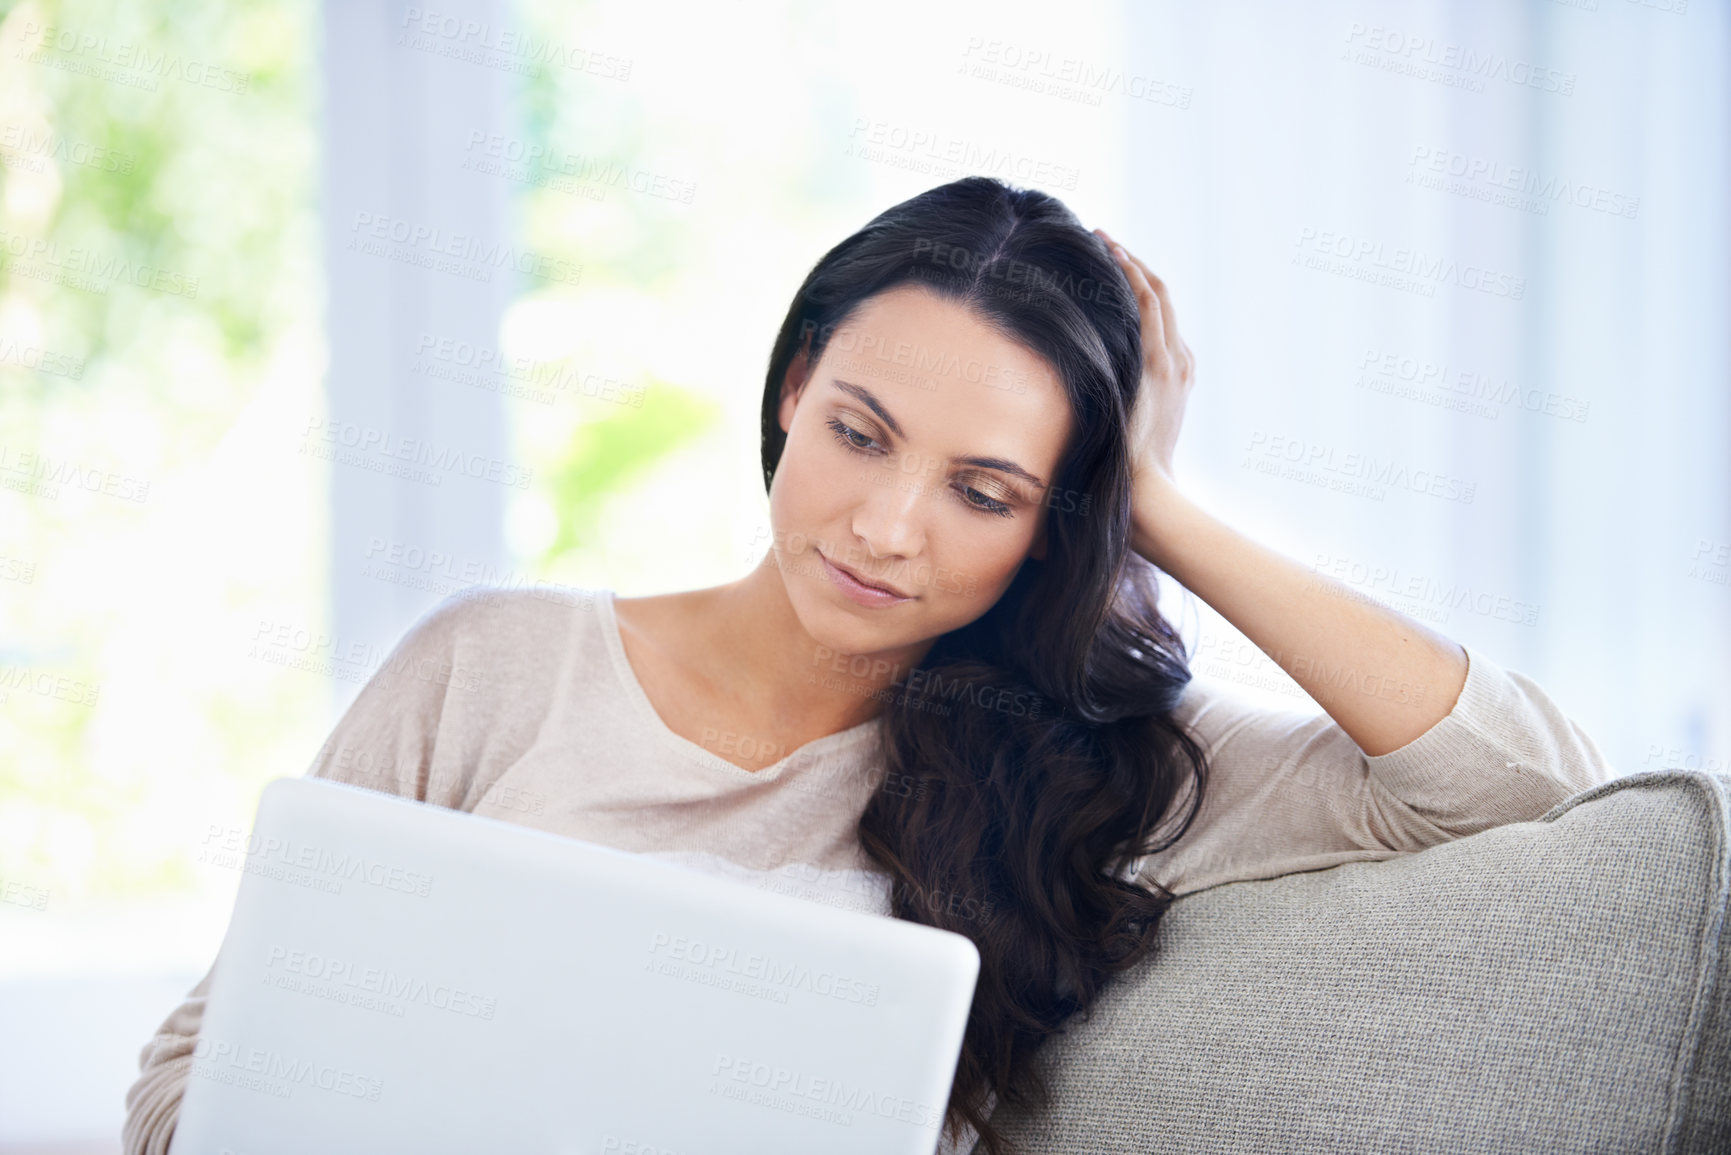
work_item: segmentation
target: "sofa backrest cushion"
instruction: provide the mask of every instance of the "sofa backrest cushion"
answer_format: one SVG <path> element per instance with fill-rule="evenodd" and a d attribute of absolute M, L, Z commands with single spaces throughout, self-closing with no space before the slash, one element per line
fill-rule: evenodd
<path fill-rule="evenodd" d="M 1726 923 L 1731 874 L 1727 776 L 1697 771 L 1662 771 L 1619 777 L 1565 801 L 1537 820 L 1500 826 L 1414 854 L 1211 888 L 1177 899 L 1162 921 L 1153 958 L 1117 979 L 1094 1006 L 1046 1043 L 1037 1060 L 1052 1080 L 1053 1100 L 1041 1109 L 1005 1103 L 993 1114 L 1020 1153 L 1082 1152 L 1649 1151 L 1682 1155 L 1731 1150 L 1731 946 Z"/>

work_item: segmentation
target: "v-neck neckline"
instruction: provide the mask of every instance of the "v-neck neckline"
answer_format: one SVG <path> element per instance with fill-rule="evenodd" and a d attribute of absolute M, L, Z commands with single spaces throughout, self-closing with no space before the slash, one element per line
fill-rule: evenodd
<path fill-rule="evenodd" d="M 846 747 L 873 734 L 880 721 L 874 717 L 843 730 L 816 738 L 792 750 L 778 761 L 758 770 L 746 770 L 674 731 L 657 712 L 631 665 L 625 651 L 612 589 L 603 588 L 595 602 L 603 629 L 602 633 L 621 687 L 644 723 L 665 745 L 689 759 L 714 769 L 739 781 L 763 782 L 780 778 L 787 766 L 799 757 L 829 753 Z"/>

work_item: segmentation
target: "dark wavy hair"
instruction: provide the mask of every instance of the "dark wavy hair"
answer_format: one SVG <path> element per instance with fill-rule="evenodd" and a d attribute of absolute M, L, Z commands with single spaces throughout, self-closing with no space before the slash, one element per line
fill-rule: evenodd
<path fill-rule="evenodd" d="M 943 1126 L 953 1136 L 970 1123 L 987 1155 L 1005 1155 L 1005 1138 L 989 1121 L 990 1101 L 1048 1105 L 1050 1089 L 1031 1060 L 1040 1044 L 1096 998 L 1108 980 L 1151 953 L 1158 921 L 1175 896 L 1156 880 L 1131 878 L 1133 860 L 1169 847 L 1188 830 L 1201 803 L 1208 771 L 1201 746 L 1170 716 L 1191 676 L 1181 636 L 1158 612 L 1156 570 L 1129 548 L 1132 473 L 1127 428 L 1139 386 L 1142 356 L 1139 313 L 1129 283 L 1100 240 L 1057 198 L 986 177 L 968 177 L 924 192 L 883 212 L 821 257 L 798 289 L 772 348 L 762 403 L 762 465 L 767 489 L 786 443 L 776 415 L 783 382 L 797 353 L 815 367 L 830 336 L 868 299 L 901 284 L 918 284 L 960 304 L 1052 365 L 1066 390 L 1077 430 L 1052 482 L 1045 559 L 1026 559 L 1005 592 L 983 616 L 935 640 L 919 669 L 898 680 L 881 716 L 888 788 L 875 789 L 859 821 L 858 836 L 870 859 L 890 876 L 892 915 L 966 935 L 980 950 L 981 969 Z M 1155 840 L 1175 800 L 1188 780 L 1195 786 L 1173 833 Z"/>

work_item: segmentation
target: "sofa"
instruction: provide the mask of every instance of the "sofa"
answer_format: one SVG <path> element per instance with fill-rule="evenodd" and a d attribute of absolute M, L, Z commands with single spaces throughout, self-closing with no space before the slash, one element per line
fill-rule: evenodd
<path fill-rule="evenodd" d="M 1018 1152 L 1034 1155 L 1101 1153 L 1648 1152 L 1684 1155 L 1731 1152 L 1731 979 L 1726 905 L 1731 891 L 1731 776 L 1701 771 L 1654 771 L 1623 776 L 1582 792 L 1535 820 L 1496 827 L 1410 855 L 1210 888 L 1178 898 L 1161 922 L 1155 956 L 1116 979 L 1086 1015 L 1075 1018 L 1036 1055 L 1053 1091 L 1042 1108 L 1005 1104 L 993 1114 Z"/>

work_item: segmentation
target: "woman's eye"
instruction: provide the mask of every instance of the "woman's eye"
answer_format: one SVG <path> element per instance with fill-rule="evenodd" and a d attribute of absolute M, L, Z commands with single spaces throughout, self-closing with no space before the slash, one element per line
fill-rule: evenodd
<path fill-rule="evenodd" d="M 972 487 L 963 487 L 963 491 L 969 504 L 975 508 L 1001 516 L 1010 516 L 1012 512 L 1008 504 L 994 499 Z M 972 500 L 978 497 L 978 501 Z"/>
<path fill-rule="evenodd" d="M 966 505 L 982 512 L 1004 517 L 1013 516 L 1014 511 L 1009 504 L 994 498 L 971 486 L 959 485 L 957 489 Z M 856 452 L 872 453 L 876 442 L 873 438 L 832 416 L 824 422 L 833 432 L 837 440 Z"/>
<path fill-rule="evenodd" d="M 868 449 L 875 442 L 872 438 L 854 429 L 837 419 L 831 417 L 826 424 L 835 432 L 837 439 L 854 449 L 863 451 Z"/>

